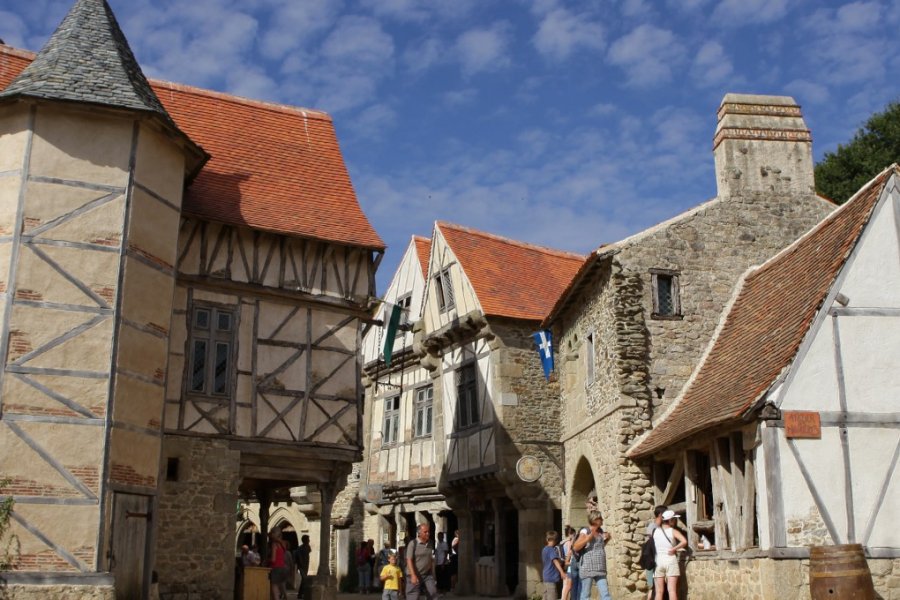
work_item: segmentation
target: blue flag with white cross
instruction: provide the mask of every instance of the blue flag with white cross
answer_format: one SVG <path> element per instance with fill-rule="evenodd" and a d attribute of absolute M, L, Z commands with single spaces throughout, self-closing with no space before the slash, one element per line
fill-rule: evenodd
<path fill-rule="evenodd" d="M 532 336 L 537 346 L 539 354 L 545 377 L 549 380 L 550 374 L 554 369 L 554 365 L 552 341 L 552 335 L 550 330 L 542 330 L 533 334 Z"/>

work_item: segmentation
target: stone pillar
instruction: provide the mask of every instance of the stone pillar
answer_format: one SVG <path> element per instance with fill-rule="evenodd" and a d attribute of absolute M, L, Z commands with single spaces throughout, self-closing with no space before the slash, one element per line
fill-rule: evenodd
<path fill-rule="evenodd" d="M 457 584 L 453 595 L 462 596 L 474 594 L 475 568 L 474 535 L 472 516 L 468 511 L 459 511 L 457 514 L 460 533 L 460 541 L 458 547 L 458 565 Z"/>
<path fill-rule="evenodd" d="M 259 550 L 262 561 L 265 562 L 269 557 L 269 541 L 268 537 L 269 525 L 269 511 L 271 504 L 269 490 L 265 488 L 261 488 L 257 490 L 257 497 L 259 504 L 259 510 L 260 528 L 263 539 L 259 546 Z"/>
<path fill-rule="evenodd" d="M 542 565 L 539 552 L 546 545 L 545 533 L 552 528 L 552 515 L 546 502 L 532 502 L 518 510 L 519 542 L 519 580 L 514 594 L 515 598 L 530 598 L 536 594 L 541 595 Z"/>
<path fill-rule="evenodd" d="M 337 584 L 336 579 L 330 571 L 331 529 L 332 506 L 336 495 L 336 486 L 332 483 L 321 485 L 320 490 L 322 498 L 322 508 L 320 518 L 319 557 L 319 564 L 318 571 L 311 587 L 311 596 L 313 600 L 329 600 L 335 598 L 337 593 Z"/>

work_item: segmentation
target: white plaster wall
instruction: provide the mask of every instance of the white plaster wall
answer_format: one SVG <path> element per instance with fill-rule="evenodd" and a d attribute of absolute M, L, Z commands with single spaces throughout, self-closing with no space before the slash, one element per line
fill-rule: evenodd
<path fill-rule="evenodd" d="M 480 304 L 463 270 L 451 248 L 447 244 L 439 228 L 436 227 L 434 231 L 425 302 L 423 313 L 426 335 L 450 323 L 459 316 L 475 311 L 481 311 Z M 434 275 L 449 266 L 454 299 L 454 307 L 443 312 L 439 311 Z"/>
<path fill-rule="evenodd" d="M 411 293 L 411 303 L 408 317 L 411 324 L 421 319 L 422 304 L 425 287 L 425 281 L 422 275 L 422 270 L 416 250 L 415 242 L 411 240 L 397 269 L 391 281 L 382 297 L 388 303 L 395 304 L 399 298 L 408 293 Z M 372 327 L 364 338 L 363 345 L 363 364 L 368 364 L 383 355 L 383 343 L 384 327 Z M 394 347 L 395 352 L 405 347 L 412 347 L 413 336 L 411 332 L 398 332 Z M 385 326 L 390 315 L 381 310 L 379 317 L 385 319 Z"/>
<path fill-rule="evenodd" d="M 781 405 L 782 410 L 840 411 L 839 386 L 836 356 L 840 357 L 847 409 L 852 415 L 897 414 L 900 385 L 900 318 L 889 312 L 900 307 L 900 251 L 895 204 L 900 204 L 900 194 L 893 192 L 880 202 L 857 246 L 838 278 L 838 291 L 848 298 L 849 315 L 841 314 L 841 304 L 833 303 L 829 308 L 838 309 L 837 326 L 839 341 L 836 345 L 834 317 L 828 315 L 816 322 L 811 330 L 811 340 L 806 350 L 802 349 L 784 387 Z M 875 423 L 869 427 L 848 427 L 849 465 L 853 511 L 854 541 L 873 547 L 900 548 L 900 535 L 894 526 L 900 516 L 900 485 L 891 473 L 892 459 L 900 441 L 900 429 L 879 426 Z M 848 543 L 849 535 L 844 461 L 838 427 L 823 424 L 821 440 L 792 440 L 838 534 L 837 543 Z M 816 505 L 782 430 L 776 432 L 779 437 L 781 494 L 786 521 L 808 518 Z M 762 546 L 769 547 L 767 498 L 764 452 L 761 447 L 758 456 L 759 513 Z M 852 314 L 853 309 L 867 309 L 866 314 Z M 769 398 L 779 398 L 778 391 Z"/>

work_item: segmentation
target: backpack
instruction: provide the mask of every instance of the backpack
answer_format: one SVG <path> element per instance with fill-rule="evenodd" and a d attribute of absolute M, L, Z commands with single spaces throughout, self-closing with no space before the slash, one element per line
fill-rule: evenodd
<path fill-rule="evenodd" d="M 651 533 L 641 547 L 639 562 L 640 566 L 646 570 L 655 569 L 656 565 L 655 557 L 656 555 L 656 550 L 653 536 Z"/>
<path fill-rule="evenodd" d="M 361 567 L 367 565 L 369 561 L 369 553 L 367 548 L 361 548 L 357 550 L 356 559 L 356 566 Z"/>

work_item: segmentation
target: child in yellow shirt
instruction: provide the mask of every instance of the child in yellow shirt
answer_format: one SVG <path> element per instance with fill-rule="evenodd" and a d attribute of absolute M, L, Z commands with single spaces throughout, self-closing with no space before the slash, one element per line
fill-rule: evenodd
<path fill-rule="evenodd" d="M 400 587 L 402 576 L 402 572 L 397 565 L 397 556 L 395 552 L 391 552 L 388 558 L 388 564 L 384 566 L 380 574 L 380 579 L 384 585 L 382 600 L 398 600 Z"/>

